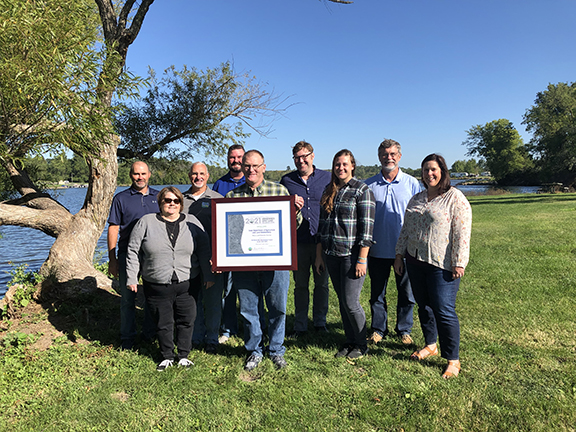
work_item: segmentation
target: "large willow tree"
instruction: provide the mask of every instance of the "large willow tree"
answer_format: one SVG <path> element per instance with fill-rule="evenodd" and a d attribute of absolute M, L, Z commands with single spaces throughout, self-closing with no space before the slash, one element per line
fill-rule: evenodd
<path fill-rule="evenodd" d="M 114 130 L 113 101 L 120 96 L 132 93 L 138 83 L 125 74 L 125 63 L 129 47 L 136 39 L 153 0 L 93 0 L 0 0 L 0 165 L 8 174 L 21 198 L 0 202 L 0 225 L 16 225 L 40 230 L 56 239 L 41 270 L 41 274 L 58 283 L 73 282 L 67 285 L 76 290 L 78 286 L 88 289 L 110 286 L 110 279 L 93 268 L 92 261 L 97 242 L 103 230 L 115 189 L 118 169 L 117 154 L 120 139 Z M 26 172 L 25 156 L 58 152 L 68 148 L 86 161 L 89 169 L 89 180 L 84 204 L 78 213 L 73 214 L 35 185 Z M 351 3 L 343 0 L 327 0 L 336 3 Z"/>
<path fill-rule="evenodd" d="M 97 242 L 103 230 L 116 185 L 118 136 L 113 133 L 112 99 L 115 95 L 131 90 L 130 81 L 123 72 L 128 48 L 135 39 L 153 0 L 141 0 L 138 5 L 132 0 L 116 6 L 109 0 L 63 2 L 59 0 L 0 0 L 0 163 L 7 172 L 21 198 L 0 203 L 0 224 L 24 226 L 40 230 L 56 239 L 40 272 L 58 282 L 83 282 L 83 287 L 109 286 L 109 279 L 93 268 L 92 259 Z M 66 147 L 85 159 L 90 170 L 88 192 L 81 210 L 74 215 L 47 194 L 42 194 L 27 175 L 23 156 L 61 150 Z M 103 43 L 98 43 L 99 33 L 104 35 Z"/>

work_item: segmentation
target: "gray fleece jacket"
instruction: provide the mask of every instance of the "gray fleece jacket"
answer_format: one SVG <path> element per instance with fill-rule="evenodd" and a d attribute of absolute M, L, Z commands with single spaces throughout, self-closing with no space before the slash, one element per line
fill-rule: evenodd
<path fill-rule="evenodd" d="M 157 214 L 147 214 L 140 219 L 133 228 L 128 245 L 127 256 L 127 285 L 133 285 L 138 283 L 139 272 L 146 281 L 159 284 L 170 284 L 175 271 L 179 282 L 185 281 L 196 277 L 201 271 L 204 282 L 215 280 L 211 272 L 210 265 L 211 252 L 208 237 L 197 218 L 191 215 L 186 215 L 186 218 L 179 223 L 179 233 L 174 248 L 169 239 L 165 223 L 158 219 Z"/>

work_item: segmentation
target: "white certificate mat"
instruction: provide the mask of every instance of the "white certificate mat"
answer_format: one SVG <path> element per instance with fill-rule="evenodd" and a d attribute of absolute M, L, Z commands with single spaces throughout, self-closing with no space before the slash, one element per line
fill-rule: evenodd
<path fill-rule="evenodd" d="M 212 200 L 212 247 L 213 269 L 223 271 L 242 271 L 295 269 L 297 265 L 296 252 L 296 222 L 294 202 L 294 197 L 280 197 L 234 198 Z"/>

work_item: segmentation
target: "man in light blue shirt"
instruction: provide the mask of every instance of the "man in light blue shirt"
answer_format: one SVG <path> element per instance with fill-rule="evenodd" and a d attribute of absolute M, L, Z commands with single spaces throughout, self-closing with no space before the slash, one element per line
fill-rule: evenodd
<path fill-rule="evenodd" d="M 370 299 L 372 318 L 372 331 L 368 341 L 377 344 L 388 334 L 386 291 L 390 272 L 393 267 L 395 255 L 395 248 L 403 222 L 406 208 L 409 201 L 413 195 L 421 191 L 421 186 L 417 179 L 401 171 L 399 167 L 401 156 L 401 145 L 394 140 L 386 139 L 380 145 L 378 149 L 378 157 L 382 166 L 381 172 L 366 180 L 366 184 L 373 191 L 376 202 L 376 209 L 373 238 L 376 243 L 370 249 L 368 260 L 368 270 L 371 280 L 371 295 Z M 398 294 L 396 333 L 404 344 L 412 344 L 413 340 L 410 335 L 413 323 L 413 309 L 415 302 L 407 274 L 405 270 L 401 276 L 395 274 Z"/>

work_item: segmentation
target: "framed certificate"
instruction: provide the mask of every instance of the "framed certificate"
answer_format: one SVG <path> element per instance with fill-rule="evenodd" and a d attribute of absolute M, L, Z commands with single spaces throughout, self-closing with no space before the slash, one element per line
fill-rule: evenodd
<path fill-rule="evenodd" d="M 275 196 L 269 197 L 212 199 L 212 271 L 254 271 L 297 270 L 296 223 L 296 211 L 293 196 Z"/>

